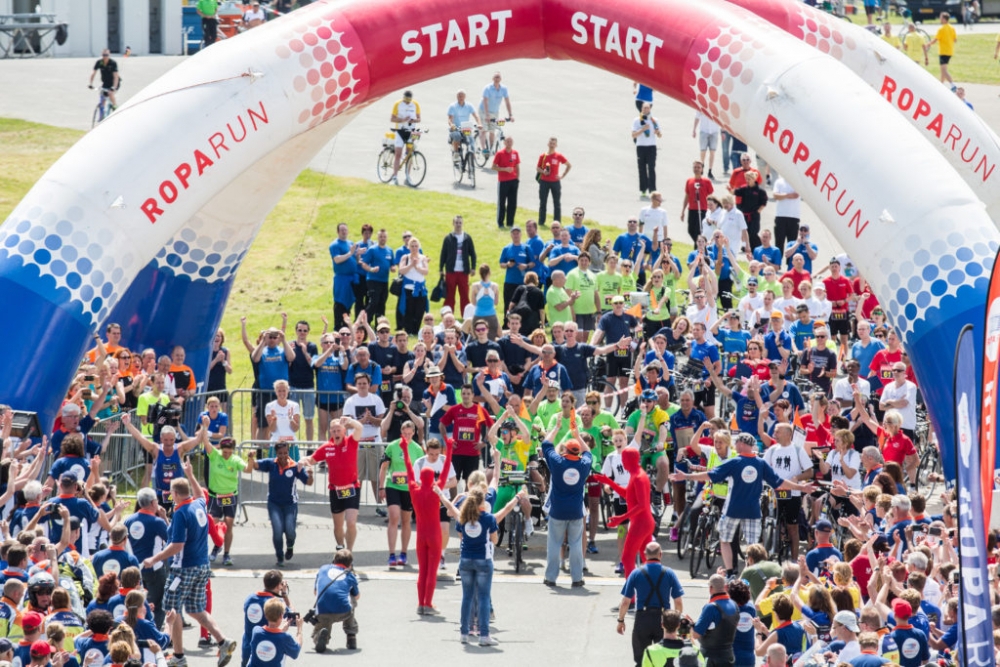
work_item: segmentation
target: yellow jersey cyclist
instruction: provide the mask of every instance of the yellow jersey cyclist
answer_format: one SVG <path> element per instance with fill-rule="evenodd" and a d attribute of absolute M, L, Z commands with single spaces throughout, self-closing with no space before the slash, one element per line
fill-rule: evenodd
<path fill-rule="evenodd" d="M 669 413 L 658 406 L 657 394 L 653 389 L 643 390 L 639 397 L 639 408 L 628 417 L 626 424 L 626 431 L 629 441 L 638 442 L 641 456 L 640 466 L 644 469 L 651 464 L 656 467 L 655 488 L 662 494 L 668 482 L 669 466 L 669 458 L 665 456 L 665 449 L 670 440 L 669 429 Z M 670 502 L 665 495 L 665 504 Z"/>
<path fill-rule="evenodd" d="M 508 406 L 487 433 L 487 440 L 493 449 L 493 467 L 492 476 L 497 482 L 497 490 L 494 508 L 504 507 L 516 496 L 522 484 L 516 483 L 508 483 L 504 477 L 509 473 L 519 473 L 526 472 L 534 476 L 538 474 L 533 468 L 537 457 L 531 444 L 531 437 L 527 427 Z M 525 518 L 525 540 L 533 531 L 530 499 L 525 495 L 520 499 L 521 508 Z"/>

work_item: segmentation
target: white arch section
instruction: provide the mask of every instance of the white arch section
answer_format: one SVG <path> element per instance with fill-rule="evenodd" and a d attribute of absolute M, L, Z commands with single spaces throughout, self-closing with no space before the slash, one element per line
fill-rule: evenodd
<path fill-rule="evenodd" d="M 598 0 L 445 0 L 401 6 L 384 0 L 317 3 L 200 53 L 157 81 L 65 154 L 33 188 L 0 229 L 0 293 L 8 304 L 32 316 L 17 319 L 8 334 L 16 343 L 0 351 L 16 379 L 4 386 L 0 399 L 52 415 L 72 371 L 56 361 L 73 358 L 86 347 L 89 335 L 146 269 L 150 271 L 151 318 L 164 328 L 145 335 L 180 342 L 166 322 L 178 301 L 202 314 L 186 345 L 194 355 L 207 350 L 242 252 L 282 189 L 337 128 L 344 114 L 393 90 L 453 71 L 514 58 L 570 58 L 648 83 L 664 93 L 699 108 L 747 139 L 804 197 L 867 276 L 911 349 L 930 405 L 950 405 L 950 370 L 935 364 L 940 349 L 949 349 L 962 323 L 982 321 L 988 275 L 1000 236 L 976 195 L 947 162 L 873 90 L 841 64 L 746 11 L 720 0 L 605 3 Z M 205 235 L 210 250 L 220 239 L 210 229 L 222 229 L 234 244 L 230 251 L 194 255 Z M 943 444 L 951 440 L 951 415 L 932 408 Z M 915 198 L 906 173 L 933 173 Z M 42 337 L 62 353 L 41 358 L 32 353 Z M 845 145 L 844 137 L 858 137 L 857 116 L 869 120 L 856 146 Z M 156 258 L 169 242 L 174 252 Z"/>
<path fill-rule="evenodd" d="M 939 81 L 907 56 L 864 28 L 849 23 L 795 0 L 729 0 L 761 17 L 821 52 L 839 60 L 867 83 L 941 153 L 984 203 L 994 224 L 1000 228 L 1000 140 L 988 124 Z"/>

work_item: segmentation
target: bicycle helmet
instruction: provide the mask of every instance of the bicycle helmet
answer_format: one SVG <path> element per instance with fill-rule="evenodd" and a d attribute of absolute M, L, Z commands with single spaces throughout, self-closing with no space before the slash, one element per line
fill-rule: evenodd
<path fill-rule="evenodd" d="M 747 433 L 741 433 L 736 436 L 737 443 L 741 443 L 747 446 L 756 447 L 756 440 L 751 434 Z"/>
<path fill-rule="evenodd" d="M 640 399 L 646 401 L 656 401 L 657 397 L 656 392 L 650 389 L 645 389 L 641 394 Z"/>
<path fill-rule="evenodd" d="M 47 572 L 41 571 L 34 574 L 29 578 L 28 585 L 28 594 L 31 605 L 37 608 L 43 608 L 44 606 L 39 604 L 37 598 L 37 594 L 51 595 L 55 587 L 55 579 Z"/>

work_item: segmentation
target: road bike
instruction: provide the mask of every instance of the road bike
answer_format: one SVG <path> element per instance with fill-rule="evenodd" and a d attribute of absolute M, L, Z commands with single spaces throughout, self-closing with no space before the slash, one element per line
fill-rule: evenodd
<path fill-rule="evenodd" d="M 525 544 L 526 538 L 525 527 L 527 521 L 531 521 L 532 517 L 525 517 L 520 502 L 516 502 L 511 512 L 505 518 L 498 539 L 498 543 L 502 544 L 505 534 L 508 540 L 508 555 L 514 559 L 515 573 L 519 573 L 524 566 L 523 550 L 527 548 Z M 520 471 L 500 471 L 500 485 L 518 488 L 522 486 L 527 488 L 528 496 L 534 510 L 535 505 L 540 503 L 536 489 L 536 485 L 531 478 L 531 469 Z"/>
<path fill-rule="evenodd" d="M 425 178 L 427 169 L 425 156 L 416 148 L 416 144 L 419 139 L 427 130 L 414 129 L 407 140 L 401 159 L 400 166 L 405 176 L 406 185 L 414 188 L 419 187 Z M 391 130 L 382 137 L 382 149 L 378 155 L 377 168 L 377 177 L 383 183 L 388 183 L 394 179 L 393 173 L 395 158 L 395 148 L 396 130 Z"/>
<path fill-rule="evenodd" d="M 507 122 L 513 122 L 511 118 L 495 119 L 489 119 L 489 121 L 495 128 L 494 132 L 495 140 L 491 144 L 488 139 L 488 134 L 489 130 L 485 128 L 476 130 L 474 134 L 475 146 L 476 146 L 475 157 L 476 164 L 481 168 L 485 168 L 489 162 L 492 155 L 494 155 L 502 148 L 505 137 L 504 126 Z M 482 147 L 485 142 L 486 148 Z"/>
<path fill-rule="evenodd" d="M 709 494 L 705 501 L 692 534 L 690 546 L 689 573 L 692 578 L 696 578 L 703 562 L 708 571 L 712 572 L 718 557 L 721 553 L 721 543 L 717 526 L 721 516 L 721 510 L 716 503 L 712 502 L 713 497 Z"/>
<path fill-rule="evenodd" d="M 463 125 L 460 130 L 462 136 L 459 145 L 459 150 L 452 155 L 453 171 L 456 184 L 460 184 L 465 180 L 472 189 L 476 187 L 476 146 L 473 134 L 474 128 L 470 125 Z"/>
<path fill-rule="evenodd" d="M 102 88 L 99 89 L 99 98 L 96 106 L 93 112 L 92 121 L 92 128 L 101 122 L 111 114 L 116 108 L 110 101 L 109 97 L 112 89 Z"/>

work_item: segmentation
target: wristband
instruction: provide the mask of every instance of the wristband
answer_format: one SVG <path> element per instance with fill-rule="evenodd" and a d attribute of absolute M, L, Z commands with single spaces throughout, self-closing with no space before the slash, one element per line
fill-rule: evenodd
<path fill-rule="evenodd" d="M 617 622 L 621 624 L 625 623 L 625 620 L 623 619 L 618 619 Z"/>

